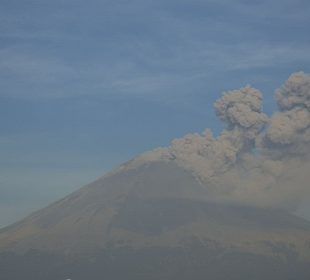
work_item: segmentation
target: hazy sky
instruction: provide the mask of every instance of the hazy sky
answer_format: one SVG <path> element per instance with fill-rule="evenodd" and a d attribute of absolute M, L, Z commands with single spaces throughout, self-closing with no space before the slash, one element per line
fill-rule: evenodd
<path fill-rule="evenodd" d="M 268 115 L 275 109 L 274 92 L 294 71 L 310 72 L 310 4 L 308 0 L 243 1 L 223 0 L 130 0 L 112 0 L 90 1 L 70 0 L 55 1 L 0 0 L 0 227 L 9 223 L 89 182 L 119 164 L 146 150 L 169 144 L 170 140 L 190 132 L 199 132 L 208 127 L 220 132 L 221 124 L 213 114 L 213 104 L 223 91 L 236 89 L 249 84 L 261 90 L 264 95 L 264 110 Z"/>

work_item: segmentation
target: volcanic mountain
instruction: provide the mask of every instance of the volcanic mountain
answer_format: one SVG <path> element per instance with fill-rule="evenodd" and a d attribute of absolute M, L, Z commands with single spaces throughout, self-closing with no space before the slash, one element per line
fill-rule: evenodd
<path fill-rule="evenodd" d="M 283 210 L 217 203 L 209 201 L 204 187 L 191 172 L 179 166 L 174 159 L 134 162 L 130 162 L 46 208 L 38 211 L 20 222 L 3 229 L 0 233 L 0 268 L 2 280 L 71 279 L 244 279 L 310 279 L 310 223 Z"/>
<path fill-rule="evenodd" d="M 310 222 L 293 215 L 292 211 L 302 197 L 309 194 L 310 168 L 310 76 L 300 72 L 292 75 L 276 95 L 280 111 L 269 119 L 262 111 L 262 94 L 257 90 L 248 86 L 239 90 L 226 93 L 215 104 L 216 114 L 228 125 L 217 138 L 208 129 L 202 134 L 191 134 L 173 141 L 170 146 L 145 153 L 59 201 L 0 231 L 0 280 L 60 280 L 64 279 L 81 280 L 101 279 L 118 280 L 185 280 L 189 279 L 202 280 L 210 279 L 223 280 L 310 280 Z"/>

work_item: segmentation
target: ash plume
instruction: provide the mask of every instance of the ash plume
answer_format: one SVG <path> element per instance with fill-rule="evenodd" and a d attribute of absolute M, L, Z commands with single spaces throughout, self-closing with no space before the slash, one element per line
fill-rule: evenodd
<path fill-rule="evenodd" d="M 257 90 L 250 87 L 246 87 L 239 90 L 228 92 L 224 94 L 222 98 L 218 100 L 215 104 L 216 113 L 222 120 L 227 122 L 227 127 L 218 138 L 214 138 L 212 132 L 207 129 L 202 135 L 198 134 L 192 134 L 188 135 L 183 138 L 174 140 L 171 145 L 170 152 L 185 165 L 194 169 L 203 178 L 210 178 L 217 174 L 225 172 L 236 163 L 241 154 L 252 150 L 255 144 L 255 139 L 267 122 L 267 116 L 262 111 L 262 94 Z"/>
<path fill-rule="evenodd" d="M 262 94 L 257 90 L 248 86 L 239 90 L 231 91 L 224 94 L 222 98 L 217 101 L 214 106 L 215 107 L 217 116 L 222 120 L 228 123 L 228 129 L 234 129 L 238 128 L 243 132 L 243 136 L 249 139 L 255 139 L 257 135 L 262 129 L 266 123 L 268 119 L 266 115 L 262 111 Z"/>
<path fill-rule="evenodd" d="M 282 148 L 286 149 L 286 153 L 295 153 L 302 155 L 309 154 L 310 134 L 310 76 L 305 74 L 302 71 L 291 75 L 283 87 L 278 90 L 276 94 L 276 99 L 280 112 L 274 114 L 271 119 L 270 126 L 266 134 L 266 145 L 276 149 Z"/>
<path fill-rule="evenodd" d="M 146 160 L 173 160 L 179 165 L 192 172 L 201 183 L 205 190 L 206 195 L 204 199 L 219 202 L 241 204 L 263 207 L 283 208 L 293 210 L 298 204 L 301 198 L 310 194 L 310 171 L 309 149 L 310 143 L 310 76 L 301 72 L 291 75 L 287 81 L 276 93 L 276 99 L 280 110 L 269 119 L 262 111 L 263 98 L 261 92 L 249 86 L 236 90 L 226 92 L 214 105 L 217 116 L 228 125 L 217 138 L 208 128 L 202 133 L 188 134 L 182 138 L 173 140 L 170 147 L 159 149 L 141 156 L 135 162 L 140 163 Z"/>

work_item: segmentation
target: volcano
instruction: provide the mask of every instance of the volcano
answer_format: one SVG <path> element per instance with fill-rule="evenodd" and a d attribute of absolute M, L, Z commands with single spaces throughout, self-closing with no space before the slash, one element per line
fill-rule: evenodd
<path fill-rule="evenodd" d="M 186 280 L 190 279 L 201 280 L 310 280 L 310 222 L 291 214 L 291 210 L 303 196 L 309 195 L 310 167 L 310 76 L 300 72 L 291 75 L 285 85 L 277 91 L 276 97 L 280 111 L 269 118 L 262 112 L 262 94 L 250 86 L 225 93 L 215 104 L 216 113 L 228 126 L 216 138 L 208 128 L 203 134 L 190 134 L 172 141 L 171 146 L 145 153 L 59 201 L 0 231 L 0 280 L 59 280 L 63 279 L 82 280 L 124 280 Z"/>
<path fill-rule="evenodd" d="M 217 279 L 221 280 L 244 279 L 310 279 L 310 222 L 279 209 L 263 208 L 210 201 L 205 187 L 193 173 L 181 167 L 173 158 L 167 160 L 156 160 L 132 161 L 51 205 L 38 211 L 21 221 L 1 230 L 0 235 L 0 271 L 2 280 L 71 279 L 131 279 Z"/>

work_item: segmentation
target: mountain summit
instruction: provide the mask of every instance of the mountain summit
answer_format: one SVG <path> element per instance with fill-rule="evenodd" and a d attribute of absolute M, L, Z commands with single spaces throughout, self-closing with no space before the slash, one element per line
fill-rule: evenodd
<path fill-rule="evenodd" d="M 191 134 L 173 141 L 170 146 L 145 153 L 59 201 L 0 231 L 0 264 L 1 280 L 110 279 L 115 280 L 148 279 L 185 280 L 190 279 L 245 280 L 249 279 L 286 280 L 291 279 L 308 280 L 310 276 L 310 222 L 291 214 L 301 197 L 309 192 L 310 94 L 310 77 L 302 72 L 291 75 L 286 84 L 276 93 L 280 111 L 269 119 L 262 111 L 262 94 L 251 86 L 226 93 L 215 105 L 217 114 L 228 126 L 217 138 L 208 130 L 201 134 Z"/>

